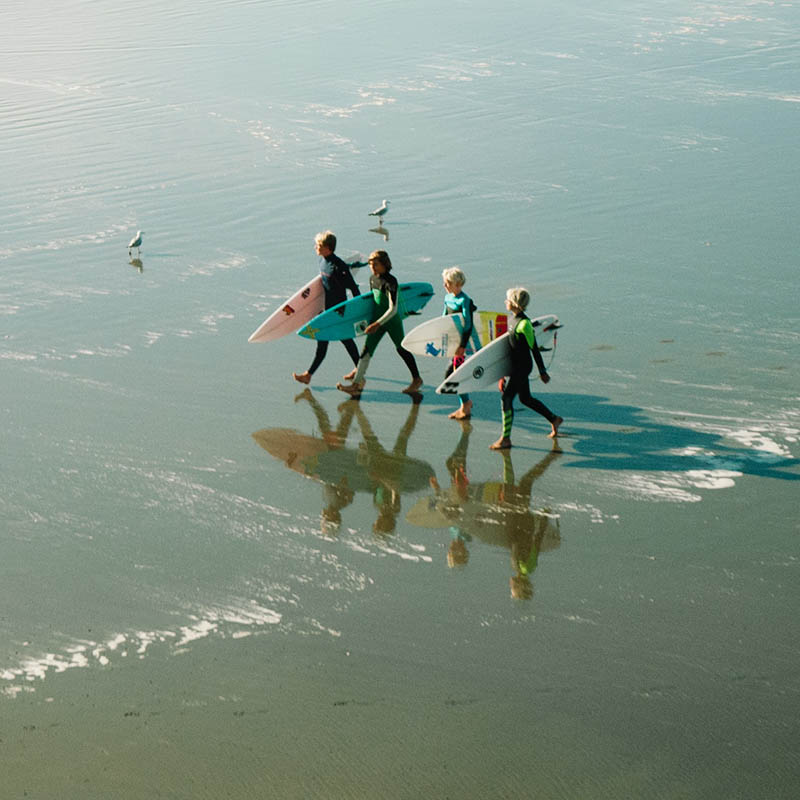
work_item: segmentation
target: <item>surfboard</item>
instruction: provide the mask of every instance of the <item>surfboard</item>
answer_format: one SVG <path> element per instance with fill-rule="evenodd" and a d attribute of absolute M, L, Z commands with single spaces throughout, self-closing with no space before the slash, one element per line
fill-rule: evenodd
<path fill-rule="evenodd" d="M 296 330 L 324 310 L 324 291 L 321 276 L 318 275 L 306 284 L 288 299 L 265 320 L 248 338 L 249 343 L 273 341 Z"/>
<path fill-rule="evenodd" d="M 371 481 L 363 463 L 359 463 L 359 451 L 346 447 L 334 448 L 320 438 L 304 434 L 292 429 L 284 428 L 270 428 L 260 430 L 252 434 L 252 438 L 265 450 L 292 470 L 308 478 L 333 485 L 339 485 L 344 477 L 348 487 L 357 492 L 370 492 L 374 490 L 374 481 Z"/>
<path fill-rule="evenodd" d="M 416 355 L 430 356 L 452 359 L 460 344 L 463 331 L 463 319 L 460 314 L 451 314 L 429 320 L 416 327 L 403 338 L 402 346 Z M 473 331 L 466 349 L 466 356 L 472 355 L 481 347 L 507 331 L 509 317 L 508 312 L 478 311 L 473 313 Z"/>
<path fill-rule="evenodd" d="M 333 447 L 322 439 L 304 434 L 289 428 L 266 428 L 253 433 L 252 438 L 265 450 L 292 470 L 308 478 L 330 485 L 344 485 L 356 492 L 374 493 L 378 486 L 385 485 L 401 493 L 419 492 L 427 488 L 434 473 L 432 467 L 422 460 L 378 448 L 373 450 L 364 445 L 357 448 Z"/>
<path fill-rule="evenodd" d="M 462 394 L 482 390 L 510 373 L 510 349 L 507 332 L 489 343 L 469 358 L 435 389 L 438 394 Z M 562 327 L 556 315 L 545 315 L 531 320 L 536 335 L 537 345 L 542 352 L 553 348 L 558 328 Z"/>
<path fill-rule="evenodd" d="M 324 289 L 321 276 L 317 275 L 297 291 L 274 311 L 248 338 L 248 342 L 256 343 L 273 341 L 295 331 L 319 314 L 324 310 Z M 356 262 L 350 264 L 351 270 L 356 270 L 363 266 L 363 258 L 357 252 L 354 257 Z"/>
<path fill-rule="evenodd" d="M 406 521 L 415 526 L 430 529 L 437 529 L 455 527 L 475 538 L 492 545 L 507 544 L 508 523 L 513 524 L 522 520 L 527 526 L 531 523 L 545 527 L 539 552 L 556 549 L 560 543 L 560 520 L 547 512 L 519 508 L 488 500 L 483 495 L 500 495 L 509 488 L 501 482 L 489 482 L 470 486 L 468 498 L 453 496 L 446 490 L 439 494 L 418 499 L 406 514 Z"/>
<path fill-rule="evenodd" d="M 372 321 L 375 310 L 375 305 L 371 292 L 347 300 L 317 315 L 296 333 L 301 336 L 320 341 L 335 341 L 354 338 L 364 335 L 365 329 Z M 420 312 L 434 294 L 431 283 L 421 282 L 399 284 L 398 300 L 403 317 Z"/>

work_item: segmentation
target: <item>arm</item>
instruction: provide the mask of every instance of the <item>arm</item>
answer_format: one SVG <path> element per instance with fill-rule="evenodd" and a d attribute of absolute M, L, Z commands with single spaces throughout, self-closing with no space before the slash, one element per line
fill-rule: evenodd
<path fill-rule="evenodd" d="M 346 288 L 350 290 L 353 297 L 359 296 L 360 292 L 359 288 L 355 280 L 349 267 L 345 271 L 345 284 Z"/>
<path fill-rule="evenodd" d="M 337 256 L 333 256 L 334 262 L 334 275 L 337 282 L 342 288 L 345 293 L 348 289 L 353 297 L 357 296 L 361 293 L 353 276 L 349 265 Z"/>
<path fill-rule="evenodd" d="M 465 297 L 461 307 L 461 312 L 464 326 L 460 341 L 459 350 L 465 351 L 473 330 L 473 316 L 474 304 L 470 298 Z M 456 354 L 463 355 L 463 352 Z"/>
<path fill-rule="evenodd" d="M 537 345 L 532 324 L 528 318 L 521 320 L 517 328 L 517 332 L 523 334 L 532 352 L 533 358 L 539 373 L 541 380 L 545 383 L 549 382 L 550 378 L 545 368 L 541 354 Z"/>
<path fill-rule="evenodd" d="M 397 295 L 397 291 L 387 291 L 389 306 L 386 312 L 377 320 L 371 323 L 365 330 L 366 333 L 372 333 L 376 331 L 382 326 L 389 322 L 398 312 Z"/>

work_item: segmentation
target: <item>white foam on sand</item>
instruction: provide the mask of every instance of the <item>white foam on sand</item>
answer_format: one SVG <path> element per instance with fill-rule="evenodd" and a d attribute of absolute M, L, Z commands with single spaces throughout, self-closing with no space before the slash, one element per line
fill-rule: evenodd
<path fill-rule="evenodd" d="M 792 454 L 788 447 L 782 445 L 773 439 L 763 430 L 754 430 L 743 429 L 729 432 L 726 435 L 745 446 L 762 454 L 768 454 L 776 456 L 780 458 L 791 458 Z"/>
<path fill-rule="evenodd" d="M 0 694 L 13 699 L 21 693 L 35 690 L 32 684 L 73 668 L 106 667 L 116 658 L 126 658 L 130 653 L 143 660 L 149 648 L 156 644 L 168 645 L 173 655 L 187 652 L 189 644 L 213 635 L 236 640 L 268 627 L 281 624 L 282 614 L 253 601 L 243 599 L 219 605 L 202 607 L 190 615 L 187 623 L 179 625 L 173 630 L 134 631 L 115 634 L 101 642 L 78 640 L 66 643 L 59 652 L 24 655 L 17 665 L 0 669 L 0 681 L 7 682 L 0 690 Z M 25 642 L 19 650 L 23 650 L 28 646 Z"/>

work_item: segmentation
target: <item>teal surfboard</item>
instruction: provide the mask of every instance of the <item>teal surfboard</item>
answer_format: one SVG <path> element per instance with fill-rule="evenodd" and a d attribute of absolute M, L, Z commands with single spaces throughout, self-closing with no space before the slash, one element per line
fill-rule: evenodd
<path fill-rule="evenodd" d="M 306 325 L 298 331 L 298 335 L 320 341 L 336 341 L 355 338 L 364 335 L 365 329 L 373 320 L 376 308 L 371 291 L 345 301 L 316 316 Z M 398 294 L 399 312 L 405 317 L 411 314 L 417 314 L 427 303 L 434 294 L 433 286 L 425 281 L 400 284 Z"/>

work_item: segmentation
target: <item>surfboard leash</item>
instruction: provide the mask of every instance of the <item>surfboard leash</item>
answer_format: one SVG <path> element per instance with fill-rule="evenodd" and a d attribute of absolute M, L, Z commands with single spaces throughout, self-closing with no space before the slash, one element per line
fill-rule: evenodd
<path fill-rule="evenodd" d="M 561 324 L 557 324 L 557 319 L 556 322 L 543 329 L 543 333 L 545 331 L 553 330 L 553 340 L 552 347 L 541 349 L 540 347 L 540 353 L 548 351 L 551 353 L 549 361 L 545 368 L 546 371 L 549 371 L 554 359 L 557 346 L 557 332 L 563 325 Z"/>
<path fill-rule="evenodd" d="M 557 345 L 557 328 L 553 335 L 553 344 L 550 359 L 546 369 L 548 372 L 552 364 L 556 353 Z"/>

